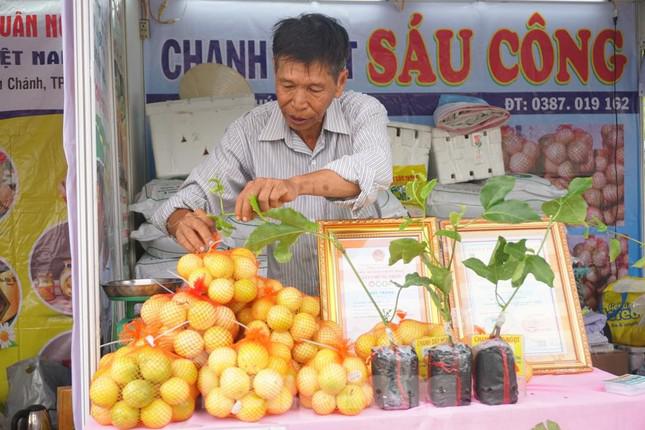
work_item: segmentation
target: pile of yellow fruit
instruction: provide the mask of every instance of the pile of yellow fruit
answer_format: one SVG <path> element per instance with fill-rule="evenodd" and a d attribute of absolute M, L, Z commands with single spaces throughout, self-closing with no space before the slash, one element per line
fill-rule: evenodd
<path fill-rule="evenodd" d="M 340 327 L 333 322 L 320 320 L 320 298 L 305 295 L 296 288 L 283 286 L 279 281 L 258 276 L 258 266 L 255 255 L 243 247 L 228 251 L 212 250 L 203 254 L 186 254 L 178 260 L 177 271 L 187 284 L 174 294 L 159 294 L 148 299 L 142 306 L 137 324 L 143 326 L 142 334 L 114 353 L 104 356 L 90 388 L 93 417 L 101 424 L 128 429 L 140 424 L 150 428 L 160 428 L 171 422 L 188 419 L 194 411 L 196 398 L 201 394 L 205 411 L 217 418 L 233 417 L 253 423 L 268 414 L 283 414 L 291 408 L 300 388 L 300 404 L 313 408 L 319 415 L 338 411 L 349 416 L 357 414 L 372 402 L 372 390 L 368 380 L 368 370 L 363 359 L 350 355 Z"/>
<path fill-rule="evenodd" d="M 199 393 L 195 387 L 198 372 L 197 367 L 190 359 L 175 358 L 169 353 L 158 347 L 151 347 L 140 341 L 103 356 L 90 386 L 91 414 L 97 422 L 103 425 L 112 425 L 119 429 L 129 429 L 135 427 L 140 423 L 149 428 L 162 428 L 171 422 L 184 421 L 191 417 L 195 409 L 195 399 Z"/>
<path fill-rule="evenodd" d="M 440 336 L 446 334 L 443 325 L 439 324 L 427 323 L 411 319 L 403 319 L 397 324 L 393 323 L 389 325 L 392 339 L 396 345 L 413 345 L 414 341 L 426 336 Z M 386 327 L 383 323 L 378 323 L 369 331 L 361 335 L 356 339 L 355 348 L 356 354 L 363 359 L 366 360 L 370 357 L 372 348 L 376 346 L 386 346 L 391 345 L 390 336 L 387 332 Z"/>

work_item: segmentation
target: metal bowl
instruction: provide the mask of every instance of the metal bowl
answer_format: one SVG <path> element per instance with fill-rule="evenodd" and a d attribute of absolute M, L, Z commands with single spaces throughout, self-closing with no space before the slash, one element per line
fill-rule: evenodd
<path fill-rule="evenodd" d="M 102 285 L 105 292 L 109 297 L 146 297 L 158 294 L 168 293 L 170 291 L 174 291 L 182 285 L 183 280 L 174 278 L 155 278 L 152 279 L 115 280 Z M 167 288 L 168 290 L 164 289 L 163 287 Z"/>

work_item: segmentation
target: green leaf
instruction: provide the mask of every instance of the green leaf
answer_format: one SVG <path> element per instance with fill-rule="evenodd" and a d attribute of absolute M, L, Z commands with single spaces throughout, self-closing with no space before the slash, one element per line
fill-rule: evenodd
<path fill-rule="evenodd" d="M 430 288 L 426 288 L 426 290 L 430 295 L 433 302 L 437 309 L 442 309 L 442 302 L 440 297 L 439 296 L 436 291 Z"/>
<path fill-rule="evenodd" d="M 408 238 L 400 238 L 402 239 L 397 239 L 391 242 L 389 246 L 389 252 L 390 256 L 389 261 L 389 265 L 392 265 L 402 259 L 405 263 L 409 263 L 413 259 L 424 253 L 426 249 L 426 243 L 417 241 L 416 239 Z"/>
<path fill-rule="evenodd" d="M 448 268 L 434 265 L 430 267 L 431 275 L 430 282 L 434 285 L 445 295 L 449 295 L 452 288 L 452 271 Z"/>
<path fill-rule="evenodd" d="M 435 232 L 435 236 L 447 237 L 455 241 L 461 241 L 461 236 L 457 231 L 453 230 L 450 230 L 442 229 Z"/>
<path fill-rule="evenodd" d="M 293 233 L 295 234 L 285 236 L 278 242 L 277 246 L 273 249 L 273 254 L 275 258 L 278 263 L 285 263 L 290 261 L 293 256 L 290 248 L 297 240 L 300 236 L 300 233 Z"/>
<path fill-rule="evenodd" d="M 512 258 L 519 260 L 523 260 L 526 255 L 527 251 L 526 243 L 526 239 L 523 239 L 518 242 L 512 243 L 514 242 L 508 242 L 504 247 L 504 251 Z"/>
<path fill-rule="evenodd" d="M 641 268 L 639 269 L 645 268 L 645 257 L 643 257 L 633 263 L 632 267 L 637 268 Z"/>
<path fill-rule="evenodd" d="M 397 284 L 400 288 L 407 288 L 413 286 L 420 286 L 427 287 L 432 284 L 430 278 L 420 275 L 416 272 L 406 274 L 405 280 L 403 285 Z"/>
<path fill-rule="evenodd" d="M 495 222 L 515 224 L 531 221 L 539 221 L 540 219 L 539 215 L 525 202 L 517 200 L 507 200 L 494 205 L 485 210 L 482 216 L 484 219 Z"/>
<path fill-rule="evenodd" d="M 576 195 L 572 196 L 564 196 L 560 198 L 543 203 L 542 208 L 544 214 L 550 217 L 555 222 L 560 222 L 572 225 L 584 225 L 587 212 L 587 203 L 581 195 Z"/>
<path fill-rule="evenodd" d="M 505 249 L 507 242 L 505 238 L 501 236 L 498 236 L 497 242 L 489 260 L 489 266 L 500 265 L 504 263 L 508 259 L 508 255 L 505 251 Z"/>
<path fill-rule="evenodd" d="M 608 227 L 601 219 L 596 216 L 594 216 L 591 221 L 592 226 L 596 228 L 598 232 L 603 233 L 607 231 Z"/>
<path fill-rule="evenodd" d="M 217 195 L 221 197 L 221 196 L 224 192 L 224 187 L 222 181 L 218 178 L 210 178 L 208 182 L 213 184 L 213 185 L 210 190 L 210 192 Z"/>
<path fill-rule="evenodd" d="M 308 219 L 301 213 L 291 208 L 281 207 L 283 208 L 274 208 L 264 213 L 265 216 L 282 222 L 281 224 L 301 229 L 303 232 L 312 233 L 317 233 L 318 229 L 318 224 Z"/>
<path fill-rule="evenodd" d="M 490 281 L 491 283 L 496 284 L 498 279 L 494 278 L 491 278 L 491 274 L 488 266 L 482 261 L 476 258 L 470 258 L 463 261 L 464 266 L 475 272 L 479 276 Z"/>
<path fill-rule="evenodd" d="M 459 212 L 451 212 L 449 215 L 449 219 L 452 226 L 456 228 L 459 224 L 460 223 L 464 213 L 464 208 L 462 208 L 462 211 L 458 213 Z"/>
<path fill-rule="evenodd" d="M 430 181 L 428 181 L 423 184 L 422 184 L 421 188 L 418 193 L 421 200 L 421 201 L 426 202 L 428 197 L 431 193 L 435 187 L 437 183 L 437 179 L 433 179 Z"/>
<path fill-rule="evenodd" d="M 245 244 L 245 247 L 256 253 L 267 246 L 277 242 L 278 255 L 276 255 L 276 259 L 280 258 L 284 261 L 285 258 L 290 258 L 290 253 L 286 252 L 285 248 L 287 248 L 293 244 L 301 234 L 305 233 L 302 229 L 284 224 L 264 223 L 255 228 L 249 236 Z"/>
<path fill-rule="evenodd" d="M 525 279 L 528 274 L 528 272 L 525 260 L 520 260 L 517 264 L 511 278 L 512 287 L 517 288 L 523 285 Z"/>
<path fill-rule="evenodd" d="M 500 176 L 496 177 L 490 178 L 482 188 L 480 192 L 480 200 L 485 211 L 504 201 L 506 197 L 512 190 L 515 184 L 515 178 L 511 176 Z"/>
<path fill-rule="evenodd" d="M 254 212 L 260 216 L 262 218 L 264 214 L 263 213 L 259 205 L 259 203 L 257 199 L 257 196 L 253 195 L 248 199 L 251 206 Z"/>
<path fill-rule="evenodd" d="M 555 422 L 550 420 L 547 420 L 547 430 L 561 430 L 561 429 L 558 423 Z"/>
<path fill-rule="evenodd" d="M 399 229 L 401 231 L 406 229 L 410 224 L 414 222 L 414 218 L 408 217 L 400 224 Z"/>
<path fill-rule="evenodd" d="M 610 257 L 610 262 L 614 262 L 621 252 L 621 244 L 619 240 L 613 237 L 610 241 L 609 245 Z"/>
<path fill-rule="evenodd" d="M 582 194 L 592 187 L 592 177 L 575 177 L 570 183 L 568 187 L 568 193 L 563 197 L 569 197 L 579 195 L 581 196 Z"/>
<path fill-rule="evenodd" d="M 216 230 L 224 235 L 224 236 L 229 237 L 235 230 L 235 226 L 228 221 L 225 216 L 211 216 L 210 218 L 214 221 Z"/>
<path fill-rule="evenodd" d="M 533 275 L 537 281 L 544 283 L 553 289 L 554 274 L 551 268 L 547 262 L 541 256 L 537 255 L 527 255 L 526 260 L 526 268 L 527 272 L 533 274 Z"/>
<path fill-rule="evenodd" d="M 587 225 L 585 225 L 583 233 L 583 237 L 586 241 L 589 238 L 590 234 L 590 227 L 587 223 Z"/>

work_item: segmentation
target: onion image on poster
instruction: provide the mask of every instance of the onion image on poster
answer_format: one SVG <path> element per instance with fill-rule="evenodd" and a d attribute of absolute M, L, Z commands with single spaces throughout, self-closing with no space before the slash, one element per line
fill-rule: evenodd
<path fill-rule="evenodd" d="M 16 199 L 17 183 L 17 174 L 10 158 L 5 151 L 0 148 L 0 220 L 8 214 Z"/>
<path fill-rule="evenodd" d="M 12 268 L 4 259 L 0 258 L 0 349 L 15 346 L 15 335 L 12 326 L 16 322 L 19 311 L 21 298 L 21 286 L 15 271 Z"/>
<path fill-rule="evenodd" d="M 562 124 L 524 127 L 502 127 L 502 144 L 504 151 L 504 160 L 506 171 L 512 173 L 530 173 L 545 177 L 557 188 L 566 189 L 573 178 L 581 176 L 589 176 L 593 178 L 593 187 L 584 193 L 584 197 L 588 204 L 588 220 L 596 217 L 608 225 L 622 225 L 625 217 L 624 192 L 624 129 L 622 124 L 590 124 L 579 126 Z"/>
<path fill-rule="evenodd" d="M 32 251 L 30 263 L 30 274 L 32 287 L 43 303 L 57 311 L 68 315 L 72 315 L 72 303 L 71 299 L 72 293 L 71 263 L 69 239 L 68 223 L 64 222 L 45 231 L 37 241 Z"/>

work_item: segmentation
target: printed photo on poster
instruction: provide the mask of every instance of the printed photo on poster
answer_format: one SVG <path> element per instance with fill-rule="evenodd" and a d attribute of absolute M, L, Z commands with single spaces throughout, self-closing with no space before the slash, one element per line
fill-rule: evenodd
<path fill-rule="evenodd" d="M 0 258 L 0 325 L 12 325 L 15 321 L 19 311 L 21 298 L 21 287 L 16 273 L 9 263 L 2 258 Z M 0 335 L 0 342 L 3 340 Z"/>
<path fill-rule="evenodd" d="M 46 231 L 37 241 L 31 254 L 30 269 L 30 275 L 33 289 L 45 305 L 63 314 L 72 315 L 72 287 L 71 264 L 68 223 L 64 222 Z"/>
<path fill-rule="evenodd" d="M 14 166 L 9 156 L 4 150 L 0 149 L 0 220 L 7 215 L 15 203 L 16 199 L 18 177 Z"/>
<path fill-rule="evenodd" d="M 517 174 L 532 173 L 546 178 L 557 188 L 566 189 L 573 178 L 581 176 L 591 176 L 593 180 L 593 188 L 584 193 L 584 197 L 588 204 L 588 219 L 598 218 L 608 225 L 623 225 L 625 217 L 624 180 L 624 130 L 622 124 L 593 124 L 574 126 L 570 124 L 550 125 L 506 126 L 502 128 L 502 141 L 506 172 Z"/>

